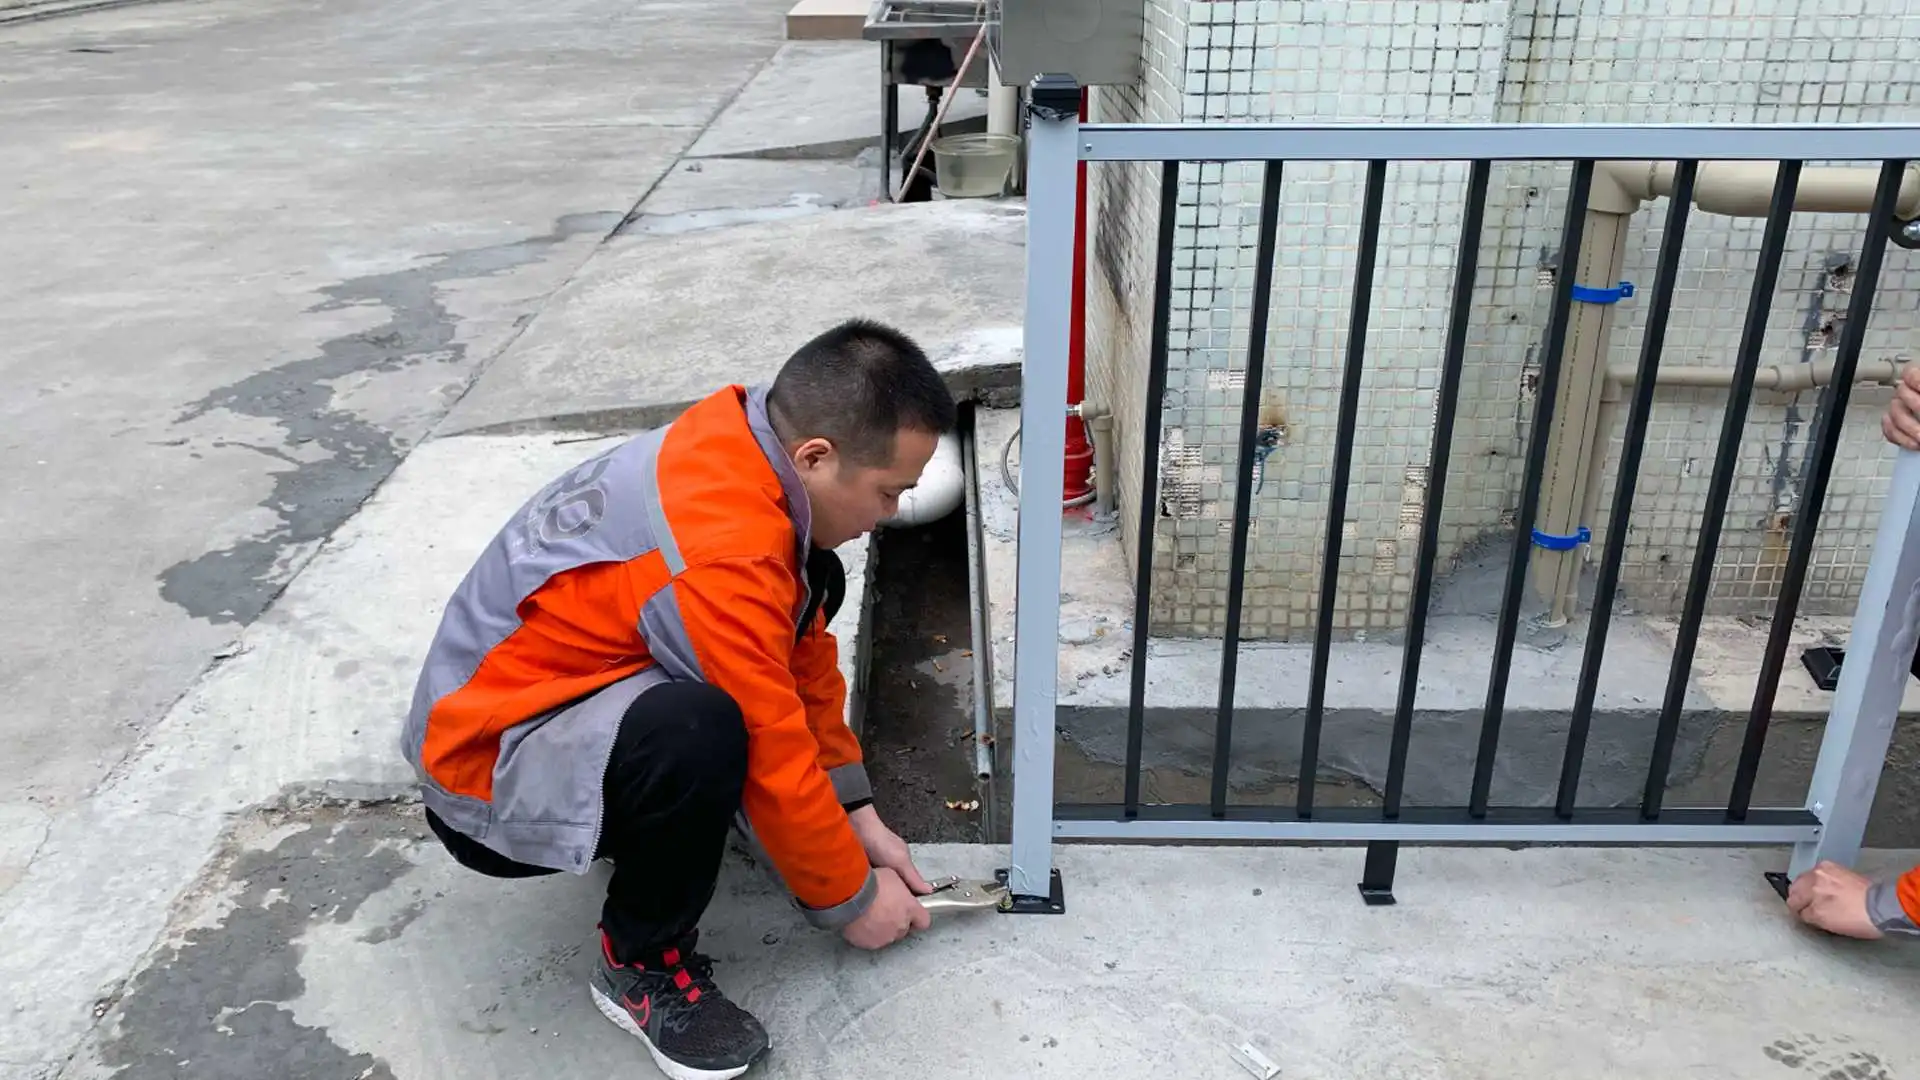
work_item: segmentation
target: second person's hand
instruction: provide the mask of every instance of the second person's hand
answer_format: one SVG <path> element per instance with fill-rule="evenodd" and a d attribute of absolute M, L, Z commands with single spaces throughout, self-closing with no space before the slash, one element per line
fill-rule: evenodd
<path fill-rule="evenodd" d="M 1882 419 L 1883 436 L 1890 442 L 1907 450 L 1920 450 L 1920 365 L 1911 364 L 1904 367 L 1892 401 Z"/>

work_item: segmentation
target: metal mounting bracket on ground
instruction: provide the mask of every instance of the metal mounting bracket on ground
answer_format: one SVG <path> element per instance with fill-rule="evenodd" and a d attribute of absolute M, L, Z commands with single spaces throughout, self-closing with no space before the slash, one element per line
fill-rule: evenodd
<path fill-rule="evenodd" d="M 1803 665 L 1814 682 L 1817 689 L 1824 691 L 1836 690 L 1847 650 L 1836 646 L 1811 646 L 1804 650 L 1801 657 Z M 1915 678 L 1920 678 L 1920 647 L 1917 647 L 1908 670 Z"/>
<path fill-rule="evenodd" d="M 1012 895 L 1009 902 L 1002 903 L 997 910 L 1007 914 L 1064 914 L 1065 909 L 1063 885 L 1060 871 L 1056 867 L 1049 873 L 1049 896 Z M 1009 880 L 1009 870 L 1000 869 L 995 872 L 996 880 L 1004 884 Z"/>
<path fill-rule="evenodd" d="M 1368 843 L 1363 871 L 1363 880 L 1357 885 L 1365 906 L 1391 906 L 1397 903 L 1392 891 L 1399 848 L 1397 841 L 1375 841 Z"/>
<path fill-rule="evenodd" d="M 1766 871 L 1764 877 L 1768 883 L 1780 896 L 1783 901 L 1787 899 L 1792 880 L 1784 872 Z"/>

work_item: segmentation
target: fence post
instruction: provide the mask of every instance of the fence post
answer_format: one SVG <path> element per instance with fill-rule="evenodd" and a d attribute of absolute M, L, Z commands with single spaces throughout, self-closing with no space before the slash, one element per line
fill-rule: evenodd
<path fill-rule="evenodd" d="M 1013 706 L 1014 736 L 1012 831 L 1008 883 L 1017 911 L 1058 911 L 1058 877 L 1051 864 L 1059 631 L 1059 601 L 1068 367 L 1070 349 L 1080 88 L 1069 75 L 1040 75 L 1031 83 L 1026 138 L 1027 172 L 1027 232 L 1021 418 L 1021 480 L 1019 493 Z"/>
<path fill-rule="evenodd" d="M 1915 657 L 1916 633 L 1920 631 L 1920 453 L 1900 450 L 1886 498 L 1866 578 L 1854 617 L 1821 747 L 1809 788 L 1807 807 L 1823 824 L 1819 839 L 1795 845 L 1789 873 L 1794 877 L 1826 859 L 1849 866 L 1857 859 L 1896 720 Z"/>

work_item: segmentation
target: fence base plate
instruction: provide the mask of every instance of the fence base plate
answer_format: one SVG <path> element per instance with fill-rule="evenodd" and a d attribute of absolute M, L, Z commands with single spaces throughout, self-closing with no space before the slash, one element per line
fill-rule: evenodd
<path fill-rule="evenodd" d="M 1388 906 L 1395 905 L 1397 901 L 1393 894 L 1391 887 L 1376 887 L 1361 883 L 1357 887 L 1366 906 Z"/>
<path fill-rule="evenodd" d="M 1808 647 L 1802 654 L 1802 662 L 1818 689 L 1832 692 L 1837 686 L 1839 672 L 1845 656 L 1845 650 L 1829 646 Z"/>
<path fill-rule="evenodd" d="M 1768 883 L 1780 896 L 1784 901 L 1787 897 L 1791 882 L 1786 873 L 1776 872 L 1766 872 L 1764 876 Z"/>
<path fill-rule="evenodd" d="M 1063 885 L 1060 872 L 1057 868 L 1050 871 L 1049 896 L 1012 895 L 1009 903 L 1000 909 L 1003 914 L 1063 914 L 1065 910 Z M 1009 880 L 1009 870 L 999 869 L 995 871 L 995 878 L 1003 884 Z"/>
<path fill-rule="evenodd" d="M 1392 892 L 1400 844 L 1396 841 L 1372 841 L 1367 845 L 1362 877 L 1358 887 L 1364 903 L 1368 906 L 1390 906 L 1397 902 Z"/>

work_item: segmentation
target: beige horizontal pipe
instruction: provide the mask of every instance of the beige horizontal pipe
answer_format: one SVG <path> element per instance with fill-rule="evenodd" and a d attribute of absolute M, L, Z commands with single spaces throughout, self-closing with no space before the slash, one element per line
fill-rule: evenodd
<path fill-rule="evenodd" d="M 1790 391 L 1803 390 L 1826 385 L 1831 381 L 1836 361 L 1824 360 L 1808 364 L 1772 365 L 1756 369 L 1753 385 L 1756 389 Z M 1727 387 L 1732 385 L 1734 371 L 1730 369 L 1713 367 L 1662 366 L 1656 373 L 1655 385 L 1687 387 Z M 1905 365 L 1891 360 L 1862 361 L 1856 369 L 1855 382 L 1889 384 L 1897 382 Z M 1637 380 L 1637 365 L 1616 363 L 1608 368 L 1608 380 L 1619 385 L 1633 385 Z"/>
<path fill-rule="evenodd" d="M 1768 212 L 1778 167 L 1774 162 L 1702 162 L 1695 177 L 1694 204 L 1704 212 L 1743 217 L 1764 217 Z M 1598 162 L 1590 206 L 1606 213 L 1633 213 L 1642 202 L 1672 194 L 1677 165 L 1672 162 L 1636 161 Z M 1865 213 L 1871 210 L 1878 181 L 1877 167 L 1804 167 L 1795 190 L 1794 210 L 1801 212 Z M 1894 211 L 1902 221 L 1920 215 L 1920 166 L 1907 166 Z"/>

